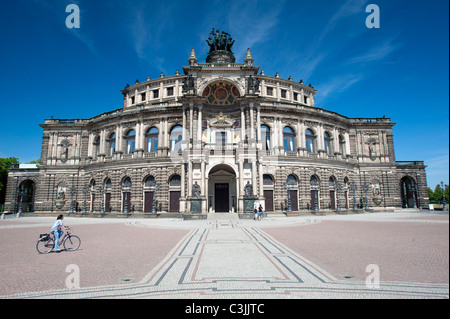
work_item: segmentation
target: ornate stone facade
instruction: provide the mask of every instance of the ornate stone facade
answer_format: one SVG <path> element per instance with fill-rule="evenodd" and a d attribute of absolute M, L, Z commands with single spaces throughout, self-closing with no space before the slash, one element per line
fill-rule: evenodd
<path fill-rule="evenodd" d="M 43 131 L 41 163 L 37 169 L 12 168 L 9 173 L 6 209 L 11 212 L 26 211 L 59 213 L 68 211 L 90 214 L 160 214 L 167 217 L 176 214 L 219 212 L 245 212 L 245 188 L 252 187 L 255 202 L 262 205 L 266 212 L 341 211 L 356 209 L 385 209 L 426 207 L 428 203 L 426 175 L 423 162 L 396 162 L 392 129 L 395 124 L 388 118 L 350 118 L 315 106 L 314 96 L 317 91 L 310 85 L 266 74 L 255 65 L 249 49 L 243 63 L 235 63 L 231 50 L 210 51 L 208 63 L 198 63 L 193 48 L 187 66 L 183 67 L 184 72 L 136 83 L 123 89 L 123 107 L 88 119 L 46 119 L 42 125 Z M 232 42 L 222 48 L 231 48 Z"/>

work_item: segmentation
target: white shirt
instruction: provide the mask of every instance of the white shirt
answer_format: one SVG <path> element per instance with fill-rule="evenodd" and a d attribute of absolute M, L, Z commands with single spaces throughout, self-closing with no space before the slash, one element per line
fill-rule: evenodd
<path fill-rule="evenodd" d="M 61 226 L 63 226 L 62 220 L 59 219 L 57 220 L 56 221 L 51 229 L 51 232 L 54 232 L 60 229 Z"/>

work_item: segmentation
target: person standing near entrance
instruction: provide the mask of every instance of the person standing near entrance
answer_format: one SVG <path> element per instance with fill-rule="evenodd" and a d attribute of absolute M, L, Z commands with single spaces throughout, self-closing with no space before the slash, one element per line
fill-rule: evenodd
<path fill-rule="evenodd" d="M 67 227 L 63 225 L 62 221 L 64 217 L 61 213 L 60 215 L 58 215 L 57 219 L 51 229 L 51 231 L 54 235 L 55 241 L 55 249 L 56 251 L 60 251 L 59 244 L 59 240 L 62 234 L 63 234 L 63 230 L 67 230 Z"/>
<path fill-rule="evenodd" d="M 263 210 L 261 204 L 258 209 L 258 218 L 261 222 L 263 215 Z"/>

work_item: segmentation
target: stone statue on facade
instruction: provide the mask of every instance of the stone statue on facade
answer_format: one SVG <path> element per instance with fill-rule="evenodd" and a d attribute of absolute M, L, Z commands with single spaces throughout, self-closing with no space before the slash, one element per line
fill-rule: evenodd
<path fill-rule="evenodd" d="M 219 29 L 215 30 L 214 27 L 206 41 L 210 48 L 210 53 L 214 51 L 227 51 L 232 52 L 232 50 L 231 49 L 235 41 L 231 38 L 230 34 L 223 31 L 222 30 L 221 34 Z"/>
<path fill-rule="evenodd" d="M 231 37 L 229 33 L 222 31 L 221 33 L 219 29 L 215 30 L 214 27 L 206 41 L 210 49 L 206 61 L 208 63 L 235 63 L 235 58 L 232 51 L 232 47 L 235 41 Z"/>
<path fill-rule="evenodd" d="M 256 80 L 251 74 L 248 80 L 248 93 L 255 93 L 259 92 L 260 81 L 257 77 Z"/>
<path fill-rule="evenodd" d="M 192 75 L 190 74 L 189 73 L 188 77 L 183 80 L 183 92 L 189 92 L 193 90 L 194 90 L 194 79 Z"/>
<path fill-rule="evenodd" d="M 253 191 L 253 187 L 251 183 L 250 185 L 250 181 L 249 183 L 248 181 L 244 188 L 244 197 L 246 198 L 250 198 L 254 197 Z"/>
<path fill-rule="evenodd" d="M 192 192 L 192 198 L 196 199 L 200 199 L 201 197 L 201 189 L 199 185 L 197 184 L 197 180 L 193 185 Z"/>

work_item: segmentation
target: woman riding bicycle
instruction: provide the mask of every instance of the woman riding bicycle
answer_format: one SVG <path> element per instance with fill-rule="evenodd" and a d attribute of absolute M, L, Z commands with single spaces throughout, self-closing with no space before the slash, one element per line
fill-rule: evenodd
<path fill-rule="evenodd" d="M 62 222 L 62 221 L 64 218 L 64 216 L 62 214 L 58 215 L 58 216 L 56 221 L 51 229 L 51 231 L 54 235 L 55 239 L 55 249 L 56 251 L 60 251 L 59 246 L 59 240 L 63 233 L 63 230 L 67 230 L 69 228 L 65 226 L 64 226 Z"/>

